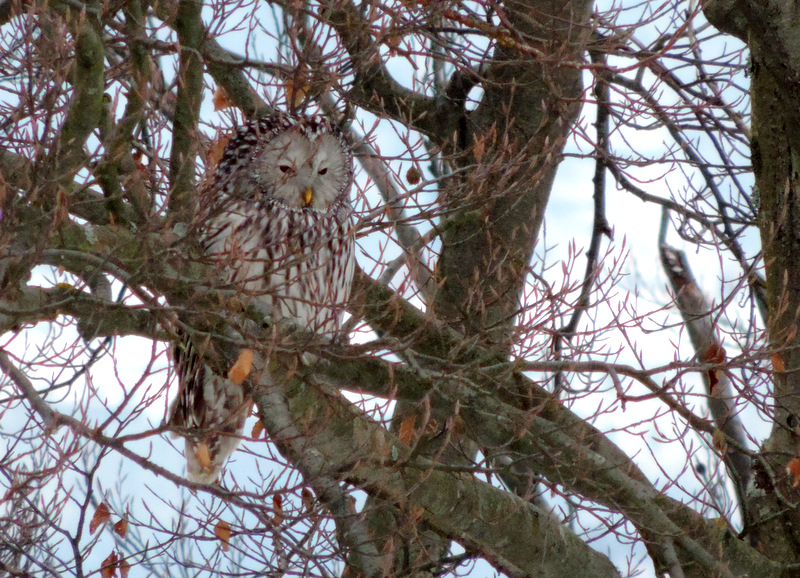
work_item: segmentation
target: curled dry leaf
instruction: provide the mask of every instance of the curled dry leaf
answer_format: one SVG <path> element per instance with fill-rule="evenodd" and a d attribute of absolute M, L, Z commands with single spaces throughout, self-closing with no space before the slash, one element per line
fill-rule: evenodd
<path fill-rule="evenodd" d="M 400 441 L 406 445 L 410 445 L 412 439 L 416 437 L 416 432 L 414 427 L 415 423 L 415 416 L 412 415 L 404 419 L 401 424 L 398 437 L 399 437 Z"/>
<path fill-rule="evenodd" d="M 441 429 L 440 425 L 438 421 L 431 416 L 426 423 L 423 431 L 424 435 L 431 437 L 436 435 Z M 450 420 L 447 421 L 448 425 L 450 425 Z"/>
<path fill-rule="evenodd" d="M 397 54 L 403 39 L 401 35 L 395 31 L 393 30 L 386 34 L 382 40 L 383 44 L 388 48 L 390 56 L 396 56 Z"/>
<path fill-rule="evenodd" d="M 110 511 L 106 503 L 102 502 L 98 507 L 93 516 L 90 522 L 89 528 L 90 534 L 94 534 L 95 531 L 102 525 L 109 520 L 111 516 Z"/>
<path fill-rule="evenodd" d="M 771 359 L 773 367 L 774 372 L 779 373 L 785 373 L 786 369 L 785 363 L 781 354 L 776 352 L 771 355 Z"/>
<path fill-rule="evenodd" d="M 223 155 L 226 147 L 232 137 L 232 133 L 220 131 L 209 146 L 206 153 L 205 161 L 207 173 L 208 173 L 217 166 Z"/>
<path fill-rule="evenodd" d="M 476 134 L 473 145 L 473 154 L 476 162 L 480 162 L 484 154 L 485 150 L 485 136 L 481 134 Z"/>
<path fill-rule="evenodd" d="M 264 425 L 262 421 L 258 420 L 253 426 L 251 432 L 251 437 L 255 439 L 259 438 L 265 429 Z"/>
<path fill-rule="evenodd" d="M 230 369 L 228 373 L 228 379 L 238 386 L 251 374 L 254 356 L 252 349 L 242 349 L 236 361 Z"/>
<path fill-rule="evenodd" d="M 726 359 L 726 351 L 723 347 L 716 343 L 712 343 L 705 352 L 703 356 L 703 361 L 710 363 L 723 363 Z M 720 376 L 722 370 L 716 369 L 708 371 L 709 383 L 709 393 L 713 394 L 716 386 L 719 382 Z"/>
<path fill-rule="evenodd" d="M 283 500 L 281 494 L 275 494 L 273 497 L 273 508 L 275 513 L 273 517 L 273 522 L 275 526 L 279 525 L 283 522 L 284 518 L 282 506 L 282 502 Z"/>
<path fill-rule="evenodd" d="M 115 575 L 118 564 L 118 557 L 116 552 L 112 550 L 112 552 L 103 562 L 101 568 L 101 574 L 102 578 L 111 578 Z"/>
<path fill-rule="evenodd" d="M 714 390 L 719 382 L 719 378 L 720 370 L 713 370 L 708 372 L 709 382 L 709 393 L 714 395 L 715 391 Z"/>
<path fill-rule="evenodd" d="M 465 434 L 467 430 L 467 426 L 465 421 L 460 414 L 456 414 L 447 420 L 447 425 L 451 432 L 457 435 L 461 435 Z"/>
<path fill-rule="evenodd" d="M 127 578 L 130 570 L 130 565 L 125 558 L 121 558 L 118 564 L 118 568 L 120 571 L 120 578 Z"/>
<path fill-rule="evenodd" d="M 711 363 L 723 363 L 726 359 L 726 352 L 725 348 L 716 343 L 712 343 L 705 352 L 704 357 L 704 361 Z"/>
<path fill-rule="evenodd" d="M 285 88 L 287 96 L 287 101 L 291 103 L 294 108 L 298 108 L 304 101 L 310 88 L 310 84 L 306 74 L 301 73 L 301 74 L 296 75 L 296 78 L 288 78 L 285 84 Z"/>
<path fill-rule="evenodd" d="M 313 493 L 308 489 L 304 487 L 301 491 L 301 496 L 302 502 L 307 512 L 312 512 L 314 509 L 314 505 L 315 501 Z"/>
<path fill-rule="evenodd" d="M 406 179 L 409 184 L 414 185 L 418 184 L 421 180 L 421 176 L 419 171 L 416 167 L 412 167 L 407 170 Z"/>
<path fill-rule="evenodd" d="M 410 510 L 410 514 L 415 526 L 420 522 L 424 516 L 425 512 L 424 508 L 417 506 L 412 506 Z"/>
<path fill-rule="evenodd" d="M 131 154 L 136 167 L 138 171 L 143 173 L 147 171 L 147 165 L 143 162 L 144 157 L 144 153 L 138 149 L 134 149 Z"/>
<path fill-rule="evenodd" d="M 235 105 L 225 90 L 222 86 L 217 86 L 212 101 L 215 111 L 226 109 Z"/>
<path fill-rule="evenodd" d="M 126 519 L 121 519 L 114 524 L 113 528 L 115 533 L 119 535 L 122 539 L 126 537 L 128 527 L 128 523 Z"/>
<path fill-rule="evenodd" d="M 800 460 L 798 457 L 794 457 L 793 459 L 789 461 L 786 467 L 787 473 L 791 479 L 791 484 L 794 489 L 800 484 Z"/>
<path fill-rule="evenodd" d="M 230 547 L 229 539 L 230 540 L 231 532 L 230 525 L 226 521 L 222 520 L 215 525 L 214 532 L 216 538 L 220 540 L 221 546 L 223 551 L 227 552 Z"/>

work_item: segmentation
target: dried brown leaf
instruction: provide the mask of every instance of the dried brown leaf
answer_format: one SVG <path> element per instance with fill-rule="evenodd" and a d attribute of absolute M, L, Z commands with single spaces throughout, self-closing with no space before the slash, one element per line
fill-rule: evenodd
<path fill-rule="evenodd" d="M 287 101 L 290 102 L 293 108 L 297 108 L 302 104 L 306 97 L 310 88 L 307 76 L 304 74 L 299 74 L 294 78 L 288 78 L 285 84 L 285 88 L 287 96 Z"/>
<path fill-rule="evenodd" d="M 708 348 L 703 355 L 703 360 L 708 363 L 723 363 L 726 359 L 726 349 L 717 343 L 712 343 Z M 716 369 L 708 371 L 709 385 L 709 393 L 713 394 L 716 386 L 719 382 L 722 370 Z"/>
<path fill-rule="evenodd" d="M 149 167 L 143 162 L 144 154 L 141 150 L 135 149 L 131 154 L 135 165 L 137 170 L 141 173 L 146 173 Z"/>
<path fill-rule="evenodd" d="M 253 426 L 251 432 L 251 437 L 255 439 L 259 438 L 265 429 L 265 427 L 262 421 L 258 420 Z"/>
<path fill-rule="evenodd" d="M 476 161 L 476 162 L 480 163 L 485 151 L 485 136 L 481 134 L 477 134 L 474 138 L 473 149 L 473 155 Z"/>
<path fill-rule="evenodd" d="M 399 437 L 400 441 L 406 445 L 410 445 L 412 439 L 416 436 L 416 432 L 414 427 L 415 423 L 415 416 L 412 415 L 404 419 L 401 424 L 398 437 Z"/>
<path fill-rule="evenodd" d="M 282 505 L 283 499 L 280 494 L 274 494 L 273 497 L 273 503 L 274 515 L 272 521 L 275 526 L 279 526 L 283 522 L 284 518 Z"/>
<path fill-rule="evenodd" d="M 130 565 L 125 558 L 121 558 L 118 564 L 118 569 L 120 570 L 120 574 L 121 578 L 127 578 L 130 570 Z"/>
<path fill-rule="evenodd" d="M 101 570 L 101 574 L 102 578 L 113 578 L 115 575 L 117 567 L 118 559 L 117 553 L 113 551 L 102 563 Z"/>
<path fill-rule="evenodd" d="M 230 369 L 228 373 L 228 379 L 238 386 L 251 374 L 253 364 L 254 354 L 252 349 L 242 349 L 236 361 Z"/>
<path fill-rule="evenodd" d="M 421 180 L 421 176 L 419 171 L 416 167 L 412 167 L 407 170 L 406 179 L 409 184 L 414 185 L 418 184 Z"/>
<path fill-rule="evenodd" d="M 726 352 L 725 348 L 716 343 L 712 343 L 705 352 L 704 357 L 704 361 L 710 363 L 721 363 L 725 362 L 726 358 Z"/>
<path fill-rule="evenodd" d="M 783 373 L 786 371 L 786 367 L 785 363 L 781 354 L 776 352 L 771 355 L 771 359 L 773 367 L 774 372 L 779 373 Z"/>
<path fill-rule="evenodd" d="M 90 522 L 89 528 L 90 534 L 94 534 L 98 528 L 109 520 L 111 516 L 110 511 L 106 503 L 102 502 L 98 507 L 93 516 Z"/>
<path fill-rule="evenodd" d="M 217 86 L 212 101 L 215 111 L 226 109 L 235 105 L 225 90 L 222 86 Z"/>
<path fill-rule="evenodd" d="M 431 416 L 426 423 L 423 431 L 424 435 L 431 437 L 436 435 L 440 431 L 441 427 L 438 421 Z"/>
<path fill-rule="evenodd" d="M 465 421 L 460 414 L 456 414 L 451 417 L 448 421 L 448 426 L 451 432 L 457 435 L 461 435 L 467 432 L 467 426 Z"/>
<path fill-rule="evenodd" d="M 800 459 L 796 457 L 789 461 L 786 467 L 787 472 L 791 479 L 792 488 L 796 488 L 800 483 Z"/>
<path fill-rule="evenodd" d="M 214 168 L 220 161 L 228 144 L 232 137 L 232 133 L 228 132 L 219 132 L 208 148 L 206 154 L 205 163 L 208 171 Z"/>
<path fill-rule="evenodd" d="M 229 539 L 230 541 L 231 532 L 230 525 L 226 521 L 222 520 L 216 524 L 214 531 L 215 537 L 219 539 L 221 544 L 222 550 L 227 552 L 230 546 Z"/>
<path fill-rule="evenodd" d="M 313 493 L 305 487 L 301 491 L 301 496 L 302 502 L 307 512 L 312 512 L 314 509 L 315 499 Z"/>
<path fill-rule="evenodd" d="M 119 535 L 122 539 L 126 537 L 128 527 L 128 523 L 126 519 L 121 519 L 114 524 L 113 528 L 115 533 Z"/>
<path fill-rule="evenodd" d="M 395 31 L 391 31 L 383 37 L 382 41 L 389 51 L 390 56 L 397 56 L 400 47 L 403 40 L 403 38 L 401 34 Z"/>

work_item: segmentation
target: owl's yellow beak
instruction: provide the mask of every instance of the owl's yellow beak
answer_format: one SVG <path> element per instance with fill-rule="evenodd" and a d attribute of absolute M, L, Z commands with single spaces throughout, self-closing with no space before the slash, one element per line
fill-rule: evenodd
<path fill-rule="evenodd" d="M 304 206 L 308 207 L 309 206 L 310 206 L 313 200 L 313 189 L 309 187 L 305 190 L 304 195 Z"/>

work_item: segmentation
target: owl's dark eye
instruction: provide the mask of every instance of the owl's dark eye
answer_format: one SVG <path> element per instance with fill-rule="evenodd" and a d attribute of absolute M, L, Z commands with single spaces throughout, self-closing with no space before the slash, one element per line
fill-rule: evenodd
<path fill-rule="evenodd" d="M 324 175 L 328 172 L 328 168 L 326 167 L 319 169 L 318 172 L 319 175 Z"/>
<path fill-rule="evenodd" d="M 279 169 L 282 173 L 287 174 L 291 172 L 291 166 L 287 165 L 279 165 Z"/>

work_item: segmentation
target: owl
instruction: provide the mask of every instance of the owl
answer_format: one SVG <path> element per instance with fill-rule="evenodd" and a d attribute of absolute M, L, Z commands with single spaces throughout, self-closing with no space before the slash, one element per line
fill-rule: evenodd
<path fill-rule="evenodd" d="M 198 225 L 200 238 L 209 257 L 215 261 L 225 280 L 245 301 L 279 320 L 332 339 L 341 327 L 342 314 L 349 296 L 354 269 L 354 221 L 349 195 L 353 179 L 352 151 L 340 129 L 323 117 L 276 113 L 243 125 L 230 141 L 214 173 L 201 190 Z M 168 424 L 184 437 L 189 479 L 205 483 L 215 482 L 226 459 L 236 450 L 252 404 L 241 387 L 202 364 L 191 343 L 187 339 L 172 348 L 181 387 L 169 413 Z"/>

